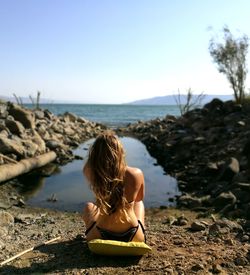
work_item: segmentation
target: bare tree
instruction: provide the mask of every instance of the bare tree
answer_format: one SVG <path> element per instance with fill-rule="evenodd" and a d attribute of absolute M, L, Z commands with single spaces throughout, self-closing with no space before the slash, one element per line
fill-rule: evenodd
<path fill-rule="evenodd" d="M 212 57 L 214 62 L 218 65 L 218 69 L 221 73 L 225 74 L 234 92 L 235 101 L 238 103 L 242 103 L 244 99 L 245 93 L 245 82 L 247 74 L 246 60 L 246 56 L 248 51 L 248 37 L 245 35 L 239 38 L 234 38 L 230 31 L 228 27 L 223 28 L 224 35 L 222 43 L 216 42 L 216 38 L 212 38 L 209 43 L 209 52 Z"/>
<path fill-rule="evenodd" d="M 195 108 L 197 108 L 201 106 L 202 102 L 206 95 L 202 91 L 200 94 L 196 95 L 194 95 L 190 87 L 187 91 L 187 92 L 185 95 L 181 94 L 179 88 L 178 90 L 178 94 L 176 95 L 174 95 L 175 102 L 179 109 L 181 114 L 182 115 L 191 110 Z"/>

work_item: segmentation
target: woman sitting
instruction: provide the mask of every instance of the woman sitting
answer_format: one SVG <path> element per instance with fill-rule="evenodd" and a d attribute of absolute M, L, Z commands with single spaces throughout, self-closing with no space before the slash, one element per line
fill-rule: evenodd
<path fill-rule="evenodd" d="M 83 212 L 83 218 L 87 229 L 85 233 L 88 241 L 95 239 L 104 239 L 128 242 L 130 241 L 141 242 L 145 241 L 144 222 L 144 217 L 145 213 L 143 201 L 144 195 L 144 177 L 142 171 L 137 168 L 127 166 L 125 160 L 125 155 L 123 147 L 118 138 L 111 132 L 105 132 L 97 137 L 90 149 L 88 159 L 83 169 L 84 173 L 88 180 L 96 198 L 96 204 L 88 202 Z"/>

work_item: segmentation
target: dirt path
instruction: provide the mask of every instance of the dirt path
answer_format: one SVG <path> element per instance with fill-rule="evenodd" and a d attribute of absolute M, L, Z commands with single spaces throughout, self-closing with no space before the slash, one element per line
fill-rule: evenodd
<path fill-rule="evenodd" d="M 147 209 L 147 234 L 148 244 L 153 248 L 153 252 L 140 258 L 117 258 L 94 255 L 89 251 L 83 234 L 84 226 L 79 213 L 64 213 L 55 211 L 25 207 L 21 208 L 13 207 L 7 211 L 16 218 L 13 225 L 5 239 L 6 245 L 0 252 L 0 262 L 21 251 L 57 236 L 61 236 L 60 240 L 30 252 L 7 264 L 0 269 L 0 274 L 35 274 L 39 273 L 58 274 L 250 274 L 249 255 L 250 247 L 247 234 L 240 231 L 234 223 L 215 227 L 212 219 L 204 218 L 197 219 L 197 213 L 175 209 Z M 204 230 L 195 232 L 190 230 L 190 225 L 196 220 L 203 222 Z"/>

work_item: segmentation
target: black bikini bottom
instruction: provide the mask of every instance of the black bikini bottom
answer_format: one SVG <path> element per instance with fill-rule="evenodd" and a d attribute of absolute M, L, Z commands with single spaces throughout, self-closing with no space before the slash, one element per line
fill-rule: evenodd
<path fill-rule="evenodd" d="M 146 244 L 146 241 L 145 230 L 143 226 L 143 225 L 139 219 L 138 221 L 138 225 L 134 227 L 132 227 L 126 231 L 121 233 L 114 232 L 104 229 L 101 228 L 97 226 L 96 227 L 100 234 L 102 239 L 107 240 L 113 240 L 127 242 L 132 241 L 132 240 L 137 232 L 139 227 L 140 226 L 141 226 L 144 236 L 144 240 Z M 91 226 L 85 231 L 85 235 L 87 235 L 96 224 L 96 221 L 91 224 Z"/>

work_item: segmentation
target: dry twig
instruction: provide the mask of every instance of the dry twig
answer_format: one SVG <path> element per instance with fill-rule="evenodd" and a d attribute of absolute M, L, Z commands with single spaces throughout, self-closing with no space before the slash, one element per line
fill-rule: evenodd
<path fill-rule="evenodd" d="M 46 245 L 55 241 L 59 240 L 62 237 L 60 236 L 58 237 L 57 237 L 48 241 L 44 242 L 40 244 L 25 250 L 4 261 L 0 263 L 0 266 L 2 266 L 7 263 L 23 255 L 28 252 L 32 251 L 32 250 L 36 249 L 41 246 Z"/>

